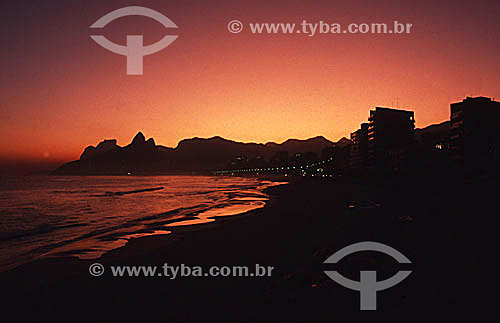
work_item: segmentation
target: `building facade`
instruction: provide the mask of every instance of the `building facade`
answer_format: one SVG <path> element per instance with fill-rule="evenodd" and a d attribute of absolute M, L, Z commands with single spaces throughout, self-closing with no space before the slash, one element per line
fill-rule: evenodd
<path fill-rule="evenodd" d="M 351 133 L 351 142 L 352 142 L 350 154 L 350 163 L 349 168 L 353 171 L 362 171 L 366 169 L 368 156 L 368 123 L 363 123 L 357 131 Z"/>
<path fill-rule="evenodd" d="M 500 138 L 500 102 L 495 101 L 490 98 L 484 97 L 468 97 L 461 102 L 454 103 L 450 104 L 451 122 L 450 147 L 450 155 L 453 163 L 457 168 L 473 171 L 489 170 L 499 162 Z"/>
<path fill-rule="evenodd" d="M 402 170 L 408 166 L 414 147 L 415 141 L 415 125 L 414 112 L 410 111 L 380 107 L 376 107 L 376 109 L 370 111 L 368 130 L 368 141 L 367 164 L 368 168 L 380 172 L 397 172 Z"/>

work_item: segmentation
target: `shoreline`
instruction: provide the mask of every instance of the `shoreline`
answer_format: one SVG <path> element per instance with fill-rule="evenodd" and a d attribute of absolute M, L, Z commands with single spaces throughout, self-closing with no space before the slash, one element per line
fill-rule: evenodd
<path fill-rule="evenodd" d="M 445 269 L 465 252 L 471 252 L 481 242 L 457 241 L 454 237 L 462 231 L 484 229 L 482 224 L 472 224 L 460 218 L 454 219 L 453 210 L 475 210 L 478 206 L 462 197 L 452 209 L 446 201 L 454 201 L 456 191 L 445 196 L 437 194 L 443 188 L 433 187 L 426 191 L 385 188 L 364 185 L 313 181 L 306 180 L 268 188 L 269 202 L 262 208 L 205 224 L 177 228 L 174 235 L 150 236 L 131 240 L 126 246 L 110 251 L 97 260 L 79 260 L 72 258 L 49 259 L 27 264 L 2 274 L 2 283 L 9 297 L 9 307 L 31 319 L 71 317 L 77 312 L 81 320 L 90 320 L 97 317 L 101 320 L 138 319 L 161 317 L 172 322 L 207 321 L 233 322 L 238 321 L 256 322 L 279 321 L 309 322 L 323 321 L 334 313 L 339 318 L 363 318 L 359 308 L 359 293 L 340 286 L 325 275 L 325 259 L 341 248 L 360 241 L 376 241 L 392 246 L 413 261 L 406 268 L 414 271 L 405 281 L 379 296 L 380 309 L 376 314 L 388 321 L 399 321 L 402 315 L 410 315 L 409 321 L 420 321 L 446 315 L 458 306 L 472 305 L 464 295 L 472 290 L 482 296 L 480 285 L 465 283 L 467 288 L 456 285 L 470 269 L 450 271 Z M 275 267 L 271 277 L 181 277 L 170 279 L 163 277 L 113 277 L 109 266 L 161 266 L 165 263 L 174 266 L 246 266 L 253 268 L 256 264 Z M 390 257 L 378 259 L 368 252 L 339 265 L 338 270 L 357 281 L 361 265 L 377 270 L 380 279 L 389 278 L 402 268 Z M 381 203 L 381 211 L 352 211 L 348 206 L 368 199 Z M 89 274 L 89 265 L 100 262 L 105 268 L 104 276 L 94 277 Z M 477 188 L 471 188 L 461 193 L 465 196 Z M 491 192 L 489 198 L 496 199 L 495 193 Z"/>
<path fill-rule="evenodd" d="M 255 198 L 255 203 L 247 201 L 243 201 L 240 203 L 232 203 L 222 207 L 211 207 L 193 215 L 188 214 L 163 220 L 162 225 L 154 229 L 154 232 L 149 229 L 142 229 L 136 232 L 130 232 L 129 234 L 117 233 L 109 233 L 106 239 L 109 239 L 109 245 L 101 249 L 93 249 L 84 243 L 82 248 L 75 246 L 71 249 L 71 244 L 58 247 L 43 254 L 41 254 L 32 259 L 6 268 L 1 270 L 0 274 L 9 272 L 24 266 L 36 266 L 37 262 L 64 261 L 71 262 L 81 260 L 88 260 L 99 261 L 102 257 L 108 253 L 118 249 L 125 248 L 133 241 L 149 237 L 158 236 L 169 239 L 177 231 L 182 232 L 189 230 L 193 227 L 221 222 L 223 218 L 231 219 L 243 215 L 247 216 L 250 212 L 258 210 L 266 206 L 270 201 L 270 197 L 266 192 L 267 189 L 278 186 L 289 184 L 283 179 L 279 180 L 276 178 L 259 178 L 262 182 L 269 181 L 273 183 L 265 184 L 261 184 L 255 187 L 256 192 L 261 192 L 266 199 Z M 204 228 L 192 228 L 197 231 Z M 163 213 L 161 213 L 156 216 L 161 217 Z M 152 189 L 140 190 L 140 192 L 148 190 Z M 166 215 L 173 211 L 167 211 Z"/>

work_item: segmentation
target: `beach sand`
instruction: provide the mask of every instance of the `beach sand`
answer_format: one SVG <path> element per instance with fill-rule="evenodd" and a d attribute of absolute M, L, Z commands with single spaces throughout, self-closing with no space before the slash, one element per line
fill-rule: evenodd
<path fill-rule="evenodd" d="M 464 210 L 463 206 L 452 206 L 434 192 L 443 189 L 436 187 L 422 191 L 410 191 L 393 188 L 306 180 L 266 189 L 271 198 L 264 208 L 253 210 L 242 215 L 223 217 L 206 224 L 168 228 L 173 234 L 132 239 L 125 247 L 113 250 L 96 260 L 81 260 L 73 258 L 44 259 L 24 265 L 1 275 L 2 290 L 9 296 L 4 308 L 16 313 L 17 321 L 124 321 L 153 319 L 169 322 L 320 322 L 348 319 L 352 321 L 383 321 L 430 322 L 469 301 L 462 298 L 464 291 L 455 286 L 464 270 L 450 274 L 446 269 L 449 263 L 463 251 L 463 243 L 457 244 L 455 234 L 463 228 L 461 223 L 450 226 L 451 208 Z M 200 266 L 207 270 L 212 266 L 248 266 L 251 272 L 256 264 L 274 267 L 271 276 L 261 277 L 149 277 L 113 277 L 109 265 L 161 266 L 165 263 L 172 267 L 177 265 Z M 389 278 L 399 270 L 413 270 L 412 274 L 398 285 L 377 294 L 377 312 L 359 312 L 359 292 L 342 287 L 326 276 L 323 270 L 337 270 L 351 279 L 359 280 L 359 268 L 377 270 L 378 280 Z M 332 254 L 347 245 L 363 241 L 377 241 L 395 248 L 411 260 L 412 264 L 400 265 L 391 257 L 371 252 L 362 253 L 333 267 L 322 263 Z M 89 265 L 100 262 L 105 268 L 104 276 L 94 277 L 89 273 Z M 367 201 L 376 202 L 380 207 L 365 209 L 358 207 Z"/>

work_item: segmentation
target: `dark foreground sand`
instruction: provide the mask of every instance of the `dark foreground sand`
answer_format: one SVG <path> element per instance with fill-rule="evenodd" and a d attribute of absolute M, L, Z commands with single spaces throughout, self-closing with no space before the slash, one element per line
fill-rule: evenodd
<path fill-rule="evenodd" d="M 229 218 L 219 218 L 215 223 L 186 227 L 173 228 L 174 234 L 165 236 L 152 236 L 133 240 L 126 246 L 108 253 L 98 260 L 54 259 L 38 261 L 1 274 L 2 294 L 8 299 L 2 302 L 3 313 L 15 313 L 15 321 L 89 321 L 96 322 L 157 320 L 167 322 L 334 322 L 338 321 L 365 322 L 426 322 L 447 321 L 454 317 L 481 316 L 479 310 L 489 296 L 486 284 L 490 279 L 483 274 L 492 255 L 491 248 L 477 249 L 493 241 L 491 213 L 486 211 L 499 197 L 497 191 L 476 186 L 433 185 L 410 189 L 311 181 L 303 181 L 269 189 L 272 198 L 265 208 Z M 178 277 L 174 280 L 164 277 L 112 277 L 109 265 L 164 265 L 202 266 L 206 271 L 211 266 L 249 266 L 252 270 L 256 264 L 275 267 L 270 277 Z M 403 269 L 414 271 L 409 277 L 397 286 L 378 293 L 378 311 L 359 312 L 359 293 L 336 284 L 322 272 L 328 269 L 337 269 L 346 276 L 359 281 L 359 270 L 377 270 L 378 280 L 388 278 Z M 388 256 L 371 252 L 354 254 L 337 265 L 324 265 L 324 259 L 343 247 L 360 241 L 376 241 L 390 245 L 412 260 L 412 265 L 401 265 Z M 91 277 L 87 267 L 97 261 L 107 268 L 102 277 Z M 379 203 L 381 208 L 362 210 L 347 207 L 368 200 Z"/>

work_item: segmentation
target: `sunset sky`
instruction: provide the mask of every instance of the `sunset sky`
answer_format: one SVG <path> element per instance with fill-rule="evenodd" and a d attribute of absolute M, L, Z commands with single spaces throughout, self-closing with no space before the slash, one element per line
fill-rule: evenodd
<path fill-rule="evenodd" d="M 125 1 L 80 0 L 36 1 L 18 0 L 3 4 L 1 61 L 2 67 L 0 113 L 0 165 L 25 164 L 47 165 L 77 159 L 86 145 L 95 145 L 103 139 L 117 138 L 119 145 L 126 145 L 139 130 L 159 144 L 174 147 L 183 138 L 219 136 L 245 142 L 281 142 L 289 138 L 303 139 L 319 135 L 335 141 L 355 130 L 368 118 L 370 108 L 377 106 L 397 106 L 415 111 L 416 126 L 421 127 L 449 119 L 449 104 L 469 96 L 484 96 L 500 98 L 500 46 L 499 1 L 400 1 L 336 0 L 322 1 L 176 1 L 165 0 Z M 312 37 L 302 34 L 251 34 L 247 23 L 300 23 L 304 20 L 339 24 L 384 22 L 391 26 L 394 20 L 414 24 L 410 34 L 319 34 Z M 89 35 L 102 34 L 113 42 L 126 45 L 126 35 L 144 35 L 145 44 L 155 43 L 167 34 L 180 35 L 175 42 L 160 52 L 144 57 L 144 76 L 126 76 L 126 58 L 106 50 L 92 40 Z M 120 18 L 98 31 L 88 28 L 98 19 L 113 10 L 132 5 L 139 5 L 159 11 L 178 25 L 179 29 L 166 29 L 153 19 L 136 16 Z M 233 18 L 244 22 L 244 30 L 238 34 L 229 33 L 227 25 Z"/>

